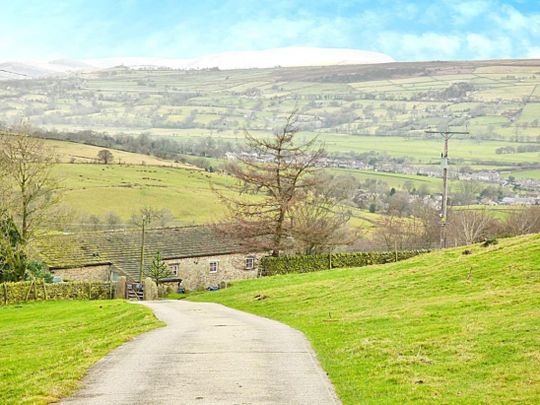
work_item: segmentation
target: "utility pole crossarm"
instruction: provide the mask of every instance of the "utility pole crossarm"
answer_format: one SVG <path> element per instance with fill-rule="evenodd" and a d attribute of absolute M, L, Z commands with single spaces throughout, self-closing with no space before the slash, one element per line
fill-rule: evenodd
<path fill-rule="evenodd" d="M 442 131 L 426 130 L 425 133 L 443 134 L 469 134 L 469 132 L 467 131 Z"/>

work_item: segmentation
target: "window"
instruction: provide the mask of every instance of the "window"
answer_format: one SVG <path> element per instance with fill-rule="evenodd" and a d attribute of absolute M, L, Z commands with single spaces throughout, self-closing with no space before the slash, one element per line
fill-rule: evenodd
<path fill-rule="evenodd" d="M 210 273 L 217 273 L 218 271 L 219 266 L 219 262 L 217 261 L 211 261 L 209 262 L 210 268 Z"/>
<path fill-rule="evenodd" d="M 170 270 L 173 275 L 177 276 L 179 271 L 179 264 L 177 263 L 170 265 Z"/>
<path fill-rule="evenodd" d="M 255 265 L 255 258 L 253 257 L 246 257 L 246 263 L 245 267 L 247 270 L 251 270 L 254 269 Z"/>

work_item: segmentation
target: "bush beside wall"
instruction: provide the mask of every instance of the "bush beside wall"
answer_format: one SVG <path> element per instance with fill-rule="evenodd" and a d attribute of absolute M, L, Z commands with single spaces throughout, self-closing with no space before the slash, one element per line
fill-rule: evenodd
<path fill-rule="evenodd" d="M 20 303 L 28 301 L 57 300 L 86 300 L 109 299 L 113 298 L 114 288 L 110 282 L 76 282 L 54 283 L 44 283 L 40 281 L 33 282 L 29 281 L 17 282 L 0 284 L 0 305 Z"/>
<path fill-rule="evenodd" d="M 266 276 L 281 274 L 310 272 L 335 268 L 350 267 L 361 267 L 373 264 L 381 264 L 404 260 L 422 253 L 428 252 L 424 250 L 410 250 L 408 251 L 388 252 L 367 252 L 345 253 L 339 253 L 316 255 L 294 256 L 287 256 L 275 257 L 269 256 L 261 258 L 262 274 Z"/>

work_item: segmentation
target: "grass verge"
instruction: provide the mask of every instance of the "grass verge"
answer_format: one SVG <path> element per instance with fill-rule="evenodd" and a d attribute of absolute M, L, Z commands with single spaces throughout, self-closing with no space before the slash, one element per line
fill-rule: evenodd
<path fill-rule="evenodd" d="M 109 301 L 53 301 L 0 307 L 0 403 L 41 404 L 53 402 L 72 393 L 78 386 L 79 381 L 90 367 L 111 350 L 139 334 L 162 325 L 148 308 L 118 300 Z"/>

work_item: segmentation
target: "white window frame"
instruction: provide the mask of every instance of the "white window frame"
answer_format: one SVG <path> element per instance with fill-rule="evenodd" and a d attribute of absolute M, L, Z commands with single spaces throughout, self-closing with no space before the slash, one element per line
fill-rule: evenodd
<path fill-rule="evenodd" d="M 212 260 L 210 261 L 209 262 L 209 272 L 212 274 L 218 273 L 219 269 L 219 260 Z"/>
<path fill-rule="evenodd" d="M 179 263 L 171 263 L 169 266 L 169 268 L 172 274 L 176 276 L 178 276 L 179 271 L 179 267 L 180 267 Z"/>
<path fill-rule="evenodd" d="M 253 256 L 247 256 L 245 259 L 245 269 L 247 270 L 251 270 L 255 269 L 255 257 Z M 248 263 L 251 263 L 249 266 Z"/>

